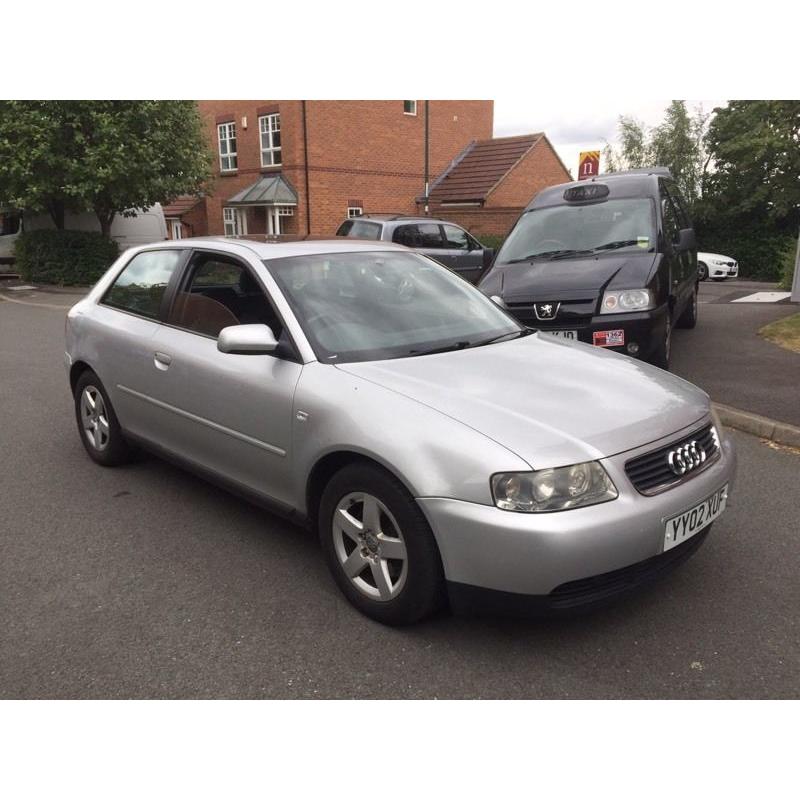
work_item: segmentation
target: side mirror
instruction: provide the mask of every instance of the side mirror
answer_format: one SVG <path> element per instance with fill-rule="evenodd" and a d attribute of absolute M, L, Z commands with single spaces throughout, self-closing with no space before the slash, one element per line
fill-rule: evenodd
<path fill-rule="evenodd" d="M 696 239 L 694 229 L 689 228 L 679 230 L 679 236 L 678 241 L 675 246 L 676 250 L 681 252 L 696 249 Z"/>
<path fill-rule="evenodd" d="M 264 324 L 244 324 L 223 328 L 220 332 L 217 342 L 217 348 L 220 352 L 234 354 L 265 354 L 272 353 L 277 348 L 278 343 L 271 328 Z"/>
<path fill-rule="evenodd" d="M 507 306 L 504 300 L 500 296 L 496 295 L 492 295 L 490 298 L 495 304 L 504 309 L 507 309 Z"/>

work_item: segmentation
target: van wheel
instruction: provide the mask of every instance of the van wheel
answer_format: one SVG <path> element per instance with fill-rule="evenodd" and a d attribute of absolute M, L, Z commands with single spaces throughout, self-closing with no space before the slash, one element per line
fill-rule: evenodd
<path fill-rule="evenodd" d="M 74 396 L 76 419 L 81 440 L 89 456 L 96 462 L 104 466 L 116 466 L 129 462 L 132 457 L 132 449 L 124 437 L 115 413 L 105 390 L 97 375 L 92 370 L 87 370 L 80 375 L 75 387 Z"/>
<path fill-rule="evenodd" d="M 667 311 L 665 318 L 665 330 L 662 339 L 651 360 L 651 363 L 660 368 L 665 370 L 669 370 L 669 364 L 671 349 L 672 323 L 671 312 Z"/>
<path fill-rule="evenodd" d="M 691 329 L 696 327 L 698 315 L 698 287 L 695 286 L 690 302 L 676 323 L 676 327 L 680 328 Z"/>
<path fill-rule="evenodd" d="M 414 499 L 395 477 L 372 464 L 356 463 L 345 467 L 330 480 L 323 493 L 318 516 L 321 545 L 332 576 L 345 596 L 359 611 L 379 622 L 391 625 L 411 624 L 431 614 L 442 603 L 444 582 L 441 560 L 435 540 L 425 517 Z"/>
<path fill-rule="evenodd" d="M 702 262 L 698 262 L 698 278 L 701 282 L 708 278 L 708 269 L 706 264 Z"/>

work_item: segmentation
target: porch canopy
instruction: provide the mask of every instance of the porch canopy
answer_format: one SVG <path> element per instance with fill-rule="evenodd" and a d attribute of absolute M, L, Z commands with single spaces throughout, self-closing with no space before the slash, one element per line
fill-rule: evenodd
<path fill-rule="evenodd" d="M 250 186 L 237 193 L 227 201 L 227 205 L 243 207 L 252 206 L 287 206 L 292 207 L 297 206 L 298 196 L 293 186 L 281 173 L 264 176 Z"/>

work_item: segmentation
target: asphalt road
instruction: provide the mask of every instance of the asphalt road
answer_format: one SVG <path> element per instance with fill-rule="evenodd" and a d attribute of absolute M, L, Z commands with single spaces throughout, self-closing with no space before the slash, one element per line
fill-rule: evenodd
<path fill-rule="evenodd" d="M 742 410 L 750 411 L 780 421 L 800 426 L 800 402 L 797 397 L 800 384 L 800 355 L 761 338 L 757 333 L 764 325 L 800 311 L 796 304 L 778 303 L 738 303 L 730 301 L 755 292 L 775 289 L 775 285 L 747 281 L 727 280 L 723 282 L 704 281 L 700 285 L 698 324 L 694 330 L 674 330 L 671 370 L 701 387 L 715 400 Z"/>
<path fill-rule="evenodd" d="M 800 560 L 797 485 L 800 455 L 733 432 L 740 451 L 739 481 L 729 507 L 702 548 L 680 570 L 653 589 L 611 609 L 571 621 L 481 620 L 444 615 L 410 629 L 389 629 L 365 619 L 342 600 L 326 572 L 314 536 L 152 457 L 119 469 L 101 469 L 86 457 L 76 431 L 62 362 L 63 310 L 0 302 L 0 453 L 0 698 L 302 698 L 309 697 L 474 698 L 760 698 L 800 696 Z"/>

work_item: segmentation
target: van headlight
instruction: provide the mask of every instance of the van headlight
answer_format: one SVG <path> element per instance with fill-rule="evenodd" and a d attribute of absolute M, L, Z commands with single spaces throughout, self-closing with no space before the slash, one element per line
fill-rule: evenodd
<path fill-rule="evenodd" d="M 647 310 L 655 308 L 653 293 L 648 289 L 635 289 L 633 290 L 618 290 L 608 291 L 604 293 L 600 311 L 601 314 L 620 313 Z"/>
<path fill-rule="evenodd" d="M 491 481 L 492 494 L 496 506 L 504 510 L 533 513 L 566 510 L 606 502 L 616 498 L 618 493 L 612 481 L 600 463 L 595 461 L 564 467 L 546 469 L 530 472 L 499 473 L 492 476 Z"/>

